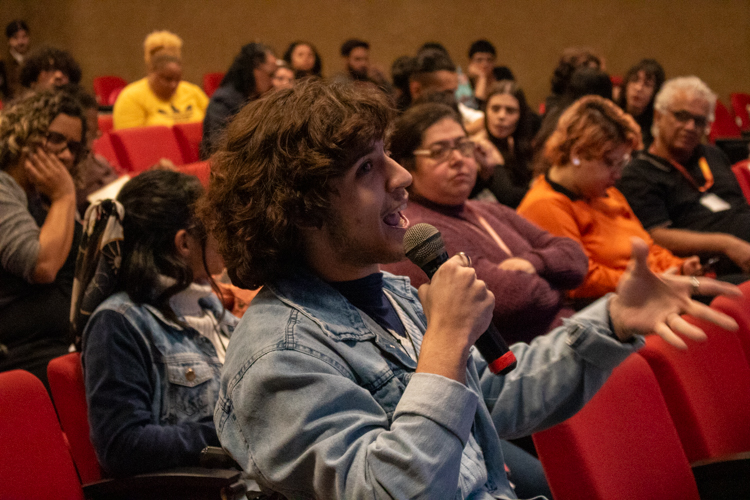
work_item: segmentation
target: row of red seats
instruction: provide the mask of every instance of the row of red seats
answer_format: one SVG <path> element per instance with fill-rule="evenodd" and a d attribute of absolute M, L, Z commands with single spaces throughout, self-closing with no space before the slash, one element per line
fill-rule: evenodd
<path fill-rule="evenodd" d="M 700 326 L 708 334 L 708 341 L 701 343 L 688 341 L 689 350 L 679 351 L 655 336 L 649 337 L 644 348 L 617 368 L 601 390 L 578 414 L 565 422 L 532 436 L 556 500 L 581 499 L 610 500 L 651 498 L 685 500 L 711 497 L 718 486 L 719 495 L 726 495 L 736 487 L 737 476 L 719 478 L 727 470 L 742 471 L 741 486 L 746 493 L 749 479 L 747 472 L 750 443 L 750 282 L 741 285 L 743 299 L 716 298 L 711 306 L 735 318 L 741 328 L 734 334 L 702 321 L 686 317 L 690 323 Z"/>
<path fill-rule="evenodd" d="M 99 122 L 103 135 L 94 142 L 94 152 L 103 156 L 111 163 L 118 166 L 133 176 L 156 164 L 163 158 L 169 160 L 180 170 L 197 176 L 206 187 L 209 175 L 207 163 L 199 161 L 199 147 L 202 135 L 202 122 L 179 124 L 172 127 L 161 126 L 145 127 L 117 130 L 111 130 L 111 115 L 100 115 Z"/>
<path fill-rule="evenodd" d="M 126 80 L 119 76 L 113 75 L 104 75 L 93 78 L 93 88 L 97 102 L 101 105 L 114 105 L 119 93 L 128 83 Z M 215 92 L 224 76 L 224 72 L 216 72 L 212 73 L 207 73 L 203 75 L 203 91 L 210 97 Z"/>

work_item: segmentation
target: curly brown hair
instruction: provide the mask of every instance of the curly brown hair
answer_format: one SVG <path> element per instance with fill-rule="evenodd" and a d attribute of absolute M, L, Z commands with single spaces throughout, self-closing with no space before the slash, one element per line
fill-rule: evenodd
<path fill-rule="evenodd" d="M 75 96 L 65 91 L 59 90 L 47 90 L 30 94 L 14 102 L 0 114 L 0 170 L 5 170 L 17 164 L 28 149 L 44 142 L 50 123 L 61 113 L 81 119 L 82 125 L 82 138 L 86 137 L 86 121 L 79 103 Z M 76 159 L 76 166 L 83 156 L 82 152 Z M 75 170 L 71 172 L 75 177 Z"/>
<path fill-rule="evenodd" d="M 378 91 L 349 82 L 327 82 L 313 79 L 301 82 L 293 88 L 276 91 L 247 105 L 230 124 L 217 152 L 211 157 L 211 184 L 198 209 L 207 227 L 216 237 L 231 278 L 235 284 L 251 289 L 264 285 L 303 261 L 304 250 L 302 246 L 300 228 L 321 227 L 331 208 L 332 181 L 345 173 L 356 161 L 370 150 L 374 142 L 385 138 L 395 112 L 388 97 Z"/>
<path fill-rule="evenodd" d="M 571 105 L 560 117 L 556 128 L 545 144 L 544 155 L 548 167 L 552 165 L 567 165 L 571 159 L 571 151 L 576 147 L 584 151 L 585 158 L 590 159 L 601 157 L 621 144 L 626 144 L 633 149 L 640 149 L 642 145 L 640 128 L 634 119 L 611 101 L 600 96 L 590 95 L 581 98 Z"/>

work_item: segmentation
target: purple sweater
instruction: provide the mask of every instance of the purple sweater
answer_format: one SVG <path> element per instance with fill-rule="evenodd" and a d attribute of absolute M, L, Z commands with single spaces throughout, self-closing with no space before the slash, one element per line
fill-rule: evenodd
<path fill-rule="evenodd" d="M 582 283 L 588 268 L 588 260 L 580 246 L 569 238 L 552 236 L 518 215 L 511 209 L 499 204 L 470 200 L 458 207 L 439 205 L 419 197 L 418 201 L 411 199 L 405 212 L 411 225 L 424 222 L 434 225 L 441 233 L 450 256 L 462 251 L 470 256 L 478 277 L 484 281 L 495 296 L 494 323 L 508 343 L 526 342 L 548 331 L 562 308 L 563 290 L 576 288 Z M 515 257 L 526 259 L 536 268 L 536 275 L 520 271 L 499 270 L 498 264 L 510 257 L 486 231 L 466 205 L 482 216 L 505 243 Z M 384 265 L 381 269 L 395 274 L 408 276 L 415 288 L 428 281 L 424 272 L 407 260 L 394 264 Z"/>

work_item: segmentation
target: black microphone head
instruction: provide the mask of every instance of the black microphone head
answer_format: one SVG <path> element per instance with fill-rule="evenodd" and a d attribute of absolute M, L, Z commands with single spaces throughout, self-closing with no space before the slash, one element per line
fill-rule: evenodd
<path fill-rule="evenodd" d="M 440 257 L 446 253 L 445 246 L 440 232 L 432 225 L 425 223 L 419 223 L 409 228 L 406 232 L 403 241 L 404 250 L 408 259 L 421 268 Z"/>

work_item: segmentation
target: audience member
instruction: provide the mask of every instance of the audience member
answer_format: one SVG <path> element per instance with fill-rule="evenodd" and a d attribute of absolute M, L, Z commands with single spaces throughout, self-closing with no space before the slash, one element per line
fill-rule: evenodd
<path fill-rule="evenodd" d="M 637 64 L 630 68 L 623 79 L 624 90 L 616 101 L 618 105 L 633 117 L 641 128 L 643 144 L 644 148 L 648 148 L 653 141 L 652 130 L 654 110 L 654 98 L 659 91 L 665 80 L 665 72 L 661 65 L 653 59 L 643 59 Z"/>
<path fill-rule="evenodd" d="M 495 67 L 496 55 L 496 49 L 488 40 L 480 39 L 471 44 L 468 55 L 470 61 L 466 72 L 470 80 L 474 93 L 474 97 L 478 100 L 481 110 L 486 102 L 489 89 L 494 82 L 502 80 L 515 80 L 511 70 L 505 66 Z"/>
<path fill-rule="evenodd" d="M 527 104 L 524 92 L 513 80 L 503 80 L 493 84 L 488 90 L 484 127 L 480 132 L 471 138 L 475 140 L 488 140 L 497 151 L 501 161 L 488 180 L 478 180 L 472 194 L 477 193 L 486 186 L 499 202 L 512 208 L 516 208 L 529 188 L 532 177 L 532 162 L 533 154 L 532 141 L 540 125 L 538 116 Z"/>
<path fill-rule="evenodd" d="M 69 334 L 69 317 L 75 259 L 75 251 L 81 232 L 75 217 L 76 203 L 74 180 L 76 165 L 85 153 L 86 121 L 76 99 L 65 92 L 41 91 L 18 99 L 0 114 L 0 371 L 25 368 L 47 384 L 46 366 L 49 360 L 67 353 L 72 340 Z"/>
<path fill-rule="evenodd" d="M 471 256 L 478 278 L 483 280 L 495 298 L 493 321 L 508 342 L 527 342 L 551 329 L 562 307 L 563 290 L 575 288 L 581 283 L 586 270 L 586 258 L 578 245 L 565 238 L 556 238 L 530 224 L 511 209 L 492 202 L 469 201 L 468 197 L 475 182 L 478 168 L 475 156 L 475 144 L 468 139 L 457 114 L 442 104 L 425 104 L 412 107 L 396 121 L 390 147 L 392 158 L 412 174 L 412 183 L 409 189 L 409 204 L 404 214 L 411 224 L 427 221 L 441 231 L 449 256 L 464 251 Z M 383 269 L 396 274 L 410 276 L 413 287 L 427 282 L 427 278 L 420 268 L 408 261 L 385 265 Z"/>
<path fill-rule="evenodd" d="M 22 91 L 21 78 L 21 68 L 30 46 L 29 29 L 26 22 L 20 19 L 12 21 L 6 26 L 5 33 L 8 40 L 8 52 L 0 61 L 0 92 L 3 102 L 7 102 L 14 98 Z"/>
<path fill-rule="evenodd" d="M 150 170 L 131 179 L 118 194 L 116 203 L 109 199 L 89 208 L 86 235 L 76 272 L 76 296 L 74 325 L 78 334 L 82 334 L 82 357 L 92 441 L 101 464 L 108 474 L 115 476 L 149 472 L 170 467 L 198 465 L 201 450 L 206 446 L 219 444 L 212 417 L 218 395 L 220 371 L 229 337 L 238 320 L 222 308 L 221 302 L 213 293 L 209 275 L 222 272 L 223 261 L 216 251 L 216 244 L 193 214 L 193 205 L 204 190 L 196 177 L 168 170 Z"/>
<path fill-rule="evenodd" d="M 384 91 L 390 94 L 391 90 L 390 86 L 386 78 L 380 70 L 370 64 L 369 56 L 370 48 L 369 43 L 365 41 L 357 39 L 349 39 L 342 44 L 340 52 L 344 63 L 346 76 L 352 80 L 372 83 L 380 88 Z"/>
<path fill-rule="evenodd" d="M 545 99 L 545 113 L 557 105 L 557 104 L 567 89 L 574 72 L 578 69 L 584 67 L 588 67 L 594 69 L 602 69 L 602 60 L 591 49 L 583 47 L 571 47 L 564 50 L 551 79 L 551 94 Z"/>
<path fill-rule="evenodd" d="M 211 97 L 203 123 L 203 135 L 200 148 L 202 158 L 208 158 L 213 151 L 220 136 L 227 124 L 248 101 L 258 98 L 264 93 L 273 88 L 273 74 L 277 69 L 276 59 L 269 47 L 259 43 L 251 43 L 242 47 L 229 69 L 223 78 L 219 87 Z"/>
<path fill-rule="evenodd" d="M 113 123 L 114 129 L 161 125 L 171 126 L 177 123 L 199 122 L 203 120 L 208 103 L 208 98 L 201 88 L 182 79 L 182 69 L 181 54 L 182 40 L 176 35 L 167 31 L 155 31 L 148 35 L 144 41 L 145 59 L 149 74 L 144 78 L 128 85 L 120 93 L 113 108 Z"/>
<path fill-rule="evenodd" d="M 47 89 L 58 88 L 70 83 L 79 85 L 82 75 L 81 68 L 69 52 L 51 47 L 42 47 L 29 54 L 21 69 L 21 85 L 34 91 Z"/>
<path fill-rule="evenodd" d="M 393 85 L 396 106 L 399 111 L 404 111 L 411 103 L 411 95 L 409 89 L 409 80 L 416 61 L 415 57 L 407 56 L 401 56 L 393 62 L 391 69 L 391 77 Z"/>
<path fill-rule="evenodd" d="M 588 272 L 583 283 L 568 295 L 584 304 L 613 291 L 625 272 L 631 255 L 631 239 L 636 236 L 648 244 L 648 266 L 655 274 L 670 271 L 692 276 L 700 271 L 699 258 L 679 259 L 666 249 L 655 244 L 633 213 L 625 198 L 614 186 L 633 150 L 640 147 L 639 128 L 632 118 L 609 100 L 598 96 L 589 96 L 581 99 L 568 108 L 561 116 L 556 129 L 547 142 L 545 156 L 550 168 L 544 176 L 538 178 L 518 208 L 518 213 L 527 219 L 553 234 L 570 238 L 582 246 L 588 257 Z"/>
<path fill-rule="evenodd" d="M 272 84 L 274 89 L 292 88 L 294 85 L 294 72 L 285 61 L 277 59 L 276 62 L 277 66 L 272 77 Z"/>
<path fill-rule="evenodd" d="M 284 61 L 295 71 L 295 80 L 309 76 L 322 77 L 322 61 L 316 49 L 311 43 L 302 41 L 294 41 L 288 48 L 283 57 Z"/>
<path fill-rule="evenodd" d="M 603 383 L 612 369 L 644 343 L 635 333 L 656 331 L 676 345 L 685 345 L 666 323 L 691 338 L 701 338 L 700 333 L 672 319 L 683 311 L 732 327 L 732 319 L 689 300 L 690 282 L 686 277 L 656 277 L 645 268 L 645 248 L 636 241 L 634 267 L 621 284 L 619 293 L 599 302 L 551 333 L 512 347 L 519 364 L 509 376 L 495 376 L 485 371 L 486 364 L 471 346 L 489 324 L 494 301 L 464 256 L 453 256 L 437 271 L 430 285 L 422 285 L 419 296 L 406 279 L 379 272 L 378 265 L 403 259 L 402 241 L 408 221 L 402 216 L 411 175 L 386 155 L 384 144 L 392 112 L 387 97 L 360 86 L 307 81 L 247 105 L 229 126 L 226 141 L 214 157 L 212 185 L 201 211 L 218 241 L 233 281 L 250 289 L 264 284 L 235 331 L 223 370 L 215 421 L 222 446 L 261 487 L 289 497 L 329 498 L 514 498 L 498 437 L 520 436 L 551 426 L 575 413 Z M 740 294 L 736 287 L 699 278 L 700 291 Z"/>
<path fill-rule="evenodd" d="M 704 258 L 718 255 L 721 259 L 716 269 L 719 275 L 740 272 L 750 272 L 750 209 L 733 173 L 728 159 L 719 149 L 702 143 L 714 115 L 716 96 L 698 77 L 681 77 L 667 81 L 657 95 L 654 104 L 653 143 L 647 151 L 639 152 L 625 170 L 618 186 L 627 198 L 637 216 L 656 242 L 679 255 L 697 254 Z M 747 276 L 738 276 L 739 281 Z"/>

